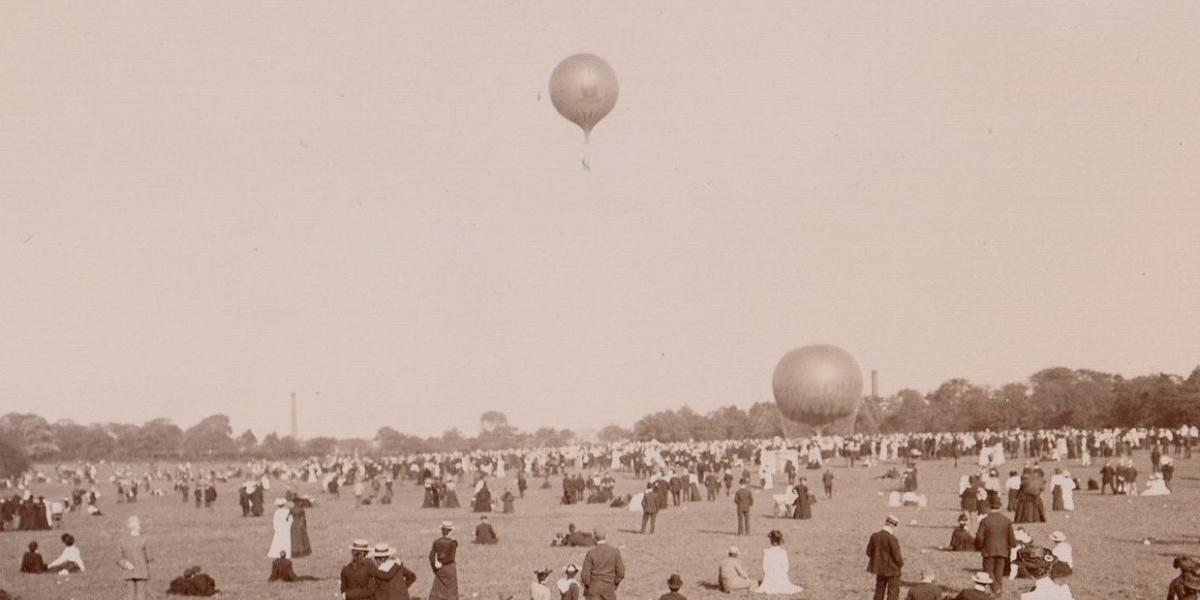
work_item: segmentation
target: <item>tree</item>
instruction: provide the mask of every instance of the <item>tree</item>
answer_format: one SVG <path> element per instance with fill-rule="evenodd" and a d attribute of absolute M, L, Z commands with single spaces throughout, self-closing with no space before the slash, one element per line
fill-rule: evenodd
<path fill-rule="evenodd" d="M 0 433 L 0 478 L 15 478 L 26 472 L 30 469 L 30 461 L 23 451 L 11 442 L 11 439 Z"/>
<path fill-rule="evenodd" d="M 752 405 L 748 411 L 748 419 L 750 423 L 750 437 L 756 439 L 766 439 L 785 436 L 785 419 L 775 402 L 759 402 Z"/>
<path fill-rule="evenodd" d="M 925 418 L 928 402 L 918 391 L 906 388 L 898 392 L 893 400 L 889 402 L 891 408 L 884 417 L 882 429 L 888 432 L 909 432 L 924 431 L 926 426 Z"/>
<path fill-rule="evenodd" d="M 258 449 L 258 441 L 256 436 L 251 430 L 247 429 L 240 435 L 236 441 L 239 452 L 243 454 L 252 454 Z"/>
<path fill-rule="evenodd" d="M 182 449 L 183 431 L 168 419 L 160 418 L 148 422 L 144 424 L 134 432 L 126 430 L 129 434 L 128 445 L 120 444 L 127 457 L 152 458 L 178 457 Z"/>
<path fill-rule="evenodd" d="M 486 432 L 493 431 L 500 428 L 508 427 L 509 423 L 504 413 L 492 410 L 483 413 L 480 418 L 480 422 L 481 432 Z"/>
<path fill-rule="evenodd" d="M 58 442 L 59 449 L 58 456 L 68 459 L 95 461 L 107 458 L 116 451 L 116 440 L 105 431 L 102 427 L 97 425 L 87 426 L 77 424 L 67 420 L 62 420 L 52 425 L 54 435 Z"/>
<path fill-rule="evenodd" d="M 732 439 L 737 440 L 749 438 L 751 434 L 751 422 L 747 413 L 735 406 L 730 405 L 718 409 L 708 414 L 708 418 L 714 428 L 717 437 L 724 439 Z"/>
<path fill-rule="evenodd" d="M 276 432 L 271 432 L 261 442 L 260 449 L 263 455 L 270 458 L 277 459 L 288 458 L 298 456 L 301 452 L 301 448 L 296 439 L 290 436 L 280 437 Z"/>
<path fill-rule="evenodd" d="M 0 436 L 9 440 L 28 457 L 34 461 L 50 457 L 59 452 L 59 447 L 52 428 L 45 419 L 32 413 L 24 414 L 13 412 L 0 417 Z"/>
<path fill-rule="evenodd" d="M 184 451 L 193 456 L 225 456 L 235 454 L 238 449 L 238 445 L 232 438 L 233 430 L 228 416 L 221 414 L 216 414 L 206 418 L 187 430 L 184 435 Z"/>
<path fill-rule="evenodd" d="M 611 443 L 631 439 L 635 433 L 631 430 L 614 424 L 610 424 L 601 429 L 596 436 L 600 443 Z"/>
<path fill-rule="evenodd" d="M 414 435 L 403 434 L 390 427 L 384 427 L 379 429 L 374 439 L 374 445 L 380 451 L 386 454 L 415 454 L 428 451 L 431 447 L 426 441 Z"/>
<path fill-rule="evenodd" d="M 330 437 L 317 437 L 308 440 L 303 443 L 303 453 L 310 456 L 326 456 L 334 453 L 337 447 L 337 440 Z"/>

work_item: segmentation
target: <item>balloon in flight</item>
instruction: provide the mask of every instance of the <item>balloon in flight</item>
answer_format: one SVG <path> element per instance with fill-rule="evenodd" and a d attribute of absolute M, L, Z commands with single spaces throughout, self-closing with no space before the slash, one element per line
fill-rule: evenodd
<path fill-rule="evenodd" d="M 852 355 L 840 348 L 830 345 L 811 345 L 792 350 L 782 357 L 774 372 L 772 384 L 776 402 L 782 414 L 787 418 L 813 426 L 824 425 L 856 413 L 863 386 L 861 369 Z"/>
<path fill-rule="evenodd" d="M 549 86 L 550 97 L 555 108 L 563 117 L 579 126 L 584 132 L 587 141 L 594 126 L 612 110 L 618 97 L 619 87 L 614 70 L 603 58 L 590 54 L 575 54 L 560 62 L 551 75 Z"/>

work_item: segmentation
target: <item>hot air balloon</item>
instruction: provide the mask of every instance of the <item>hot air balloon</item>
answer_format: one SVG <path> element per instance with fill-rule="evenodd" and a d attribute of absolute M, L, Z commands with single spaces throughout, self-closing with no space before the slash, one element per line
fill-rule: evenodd
<path fill-rule="evenodd" d="M 600 57 L 590 54 L 575 54 L 561 61 L 551 75 L 549 86 L 550 97 L 555 108 L 563 117 L 579 126 L 585 134 L 585 143 L 589 140 L 592 128 L 612 110 L 618 97 L 619 87 L 614 70 Z"/>
<path fill-rule="evenodd" d="M 856 413 L 862 390 L 862 373 L 856 360 L 846 350 L 830 345 L 812 345 L 795 349 L 784 355 L 775 369 L 772 382 L 775 399 L 782 414 L 787 418 L 813 426 L 825 425 Z"/>

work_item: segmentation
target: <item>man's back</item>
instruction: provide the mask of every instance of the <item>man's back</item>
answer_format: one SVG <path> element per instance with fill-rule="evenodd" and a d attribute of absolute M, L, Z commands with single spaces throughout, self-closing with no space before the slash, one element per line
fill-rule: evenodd
<path fill-rule="evenodd" d="M 869 558 L 868 572 L 878 575 L 890 577 L 900 575 L 903 563 L 898 542 L 894 535 L 883 529 L 874 533 L 870 538 L 867 549 L 867 554 Z"/>
<path fill-rule="evenodd" d="M 740 510 L 748 510 L 753 503 L 753 494 L 746 488 L 740 488 L 735 494 L 734 499 L 735 503 Z"/>
<path fill-rule="evenodd" d="M 599 544 L 586 554 L 581 573 L 581 581 L 589 587 L 598 583 L 606 583 L 615 586 L 619 584 L 624 576 L 624 567 L 621 555 L 617 549 L 605 544 Z"/>
<path fill-rule="evenodd" d="M 1011 548 L 1015 545 L 1016 540 L 1011 521 L 999 512 L 992 512 L 981 520 L 976 537 L 976 546 L 984 557 L 1009 557 Z"/>

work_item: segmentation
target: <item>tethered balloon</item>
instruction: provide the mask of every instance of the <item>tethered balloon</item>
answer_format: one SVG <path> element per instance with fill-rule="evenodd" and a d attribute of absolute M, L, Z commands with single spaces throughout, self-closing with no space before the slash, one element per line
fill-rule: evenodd
<path fill-rule="evenodd" d="M 830 345 L 811 345 L 792 350 L 782 358 L 775 369 L 772 382 L 775 399 L 782 414 L 787 418 L 813 426 L 825 425 L 856 412 L 862 390 L 862 373 L 856 360 L 846 350 Z"/>
<path fill-rule="evenodd" d="M 585 134 L 585 142 L 590 139 L 590 133 L 594 126 L 612 110 L 618 97 L 619 87 L 614 70 L 603 58 L 590 54 L 575 54 L 560 62 L 551 75 L 549 86 L 550 97 L 554 106 L 563 117 L 579 126 Z"/>

